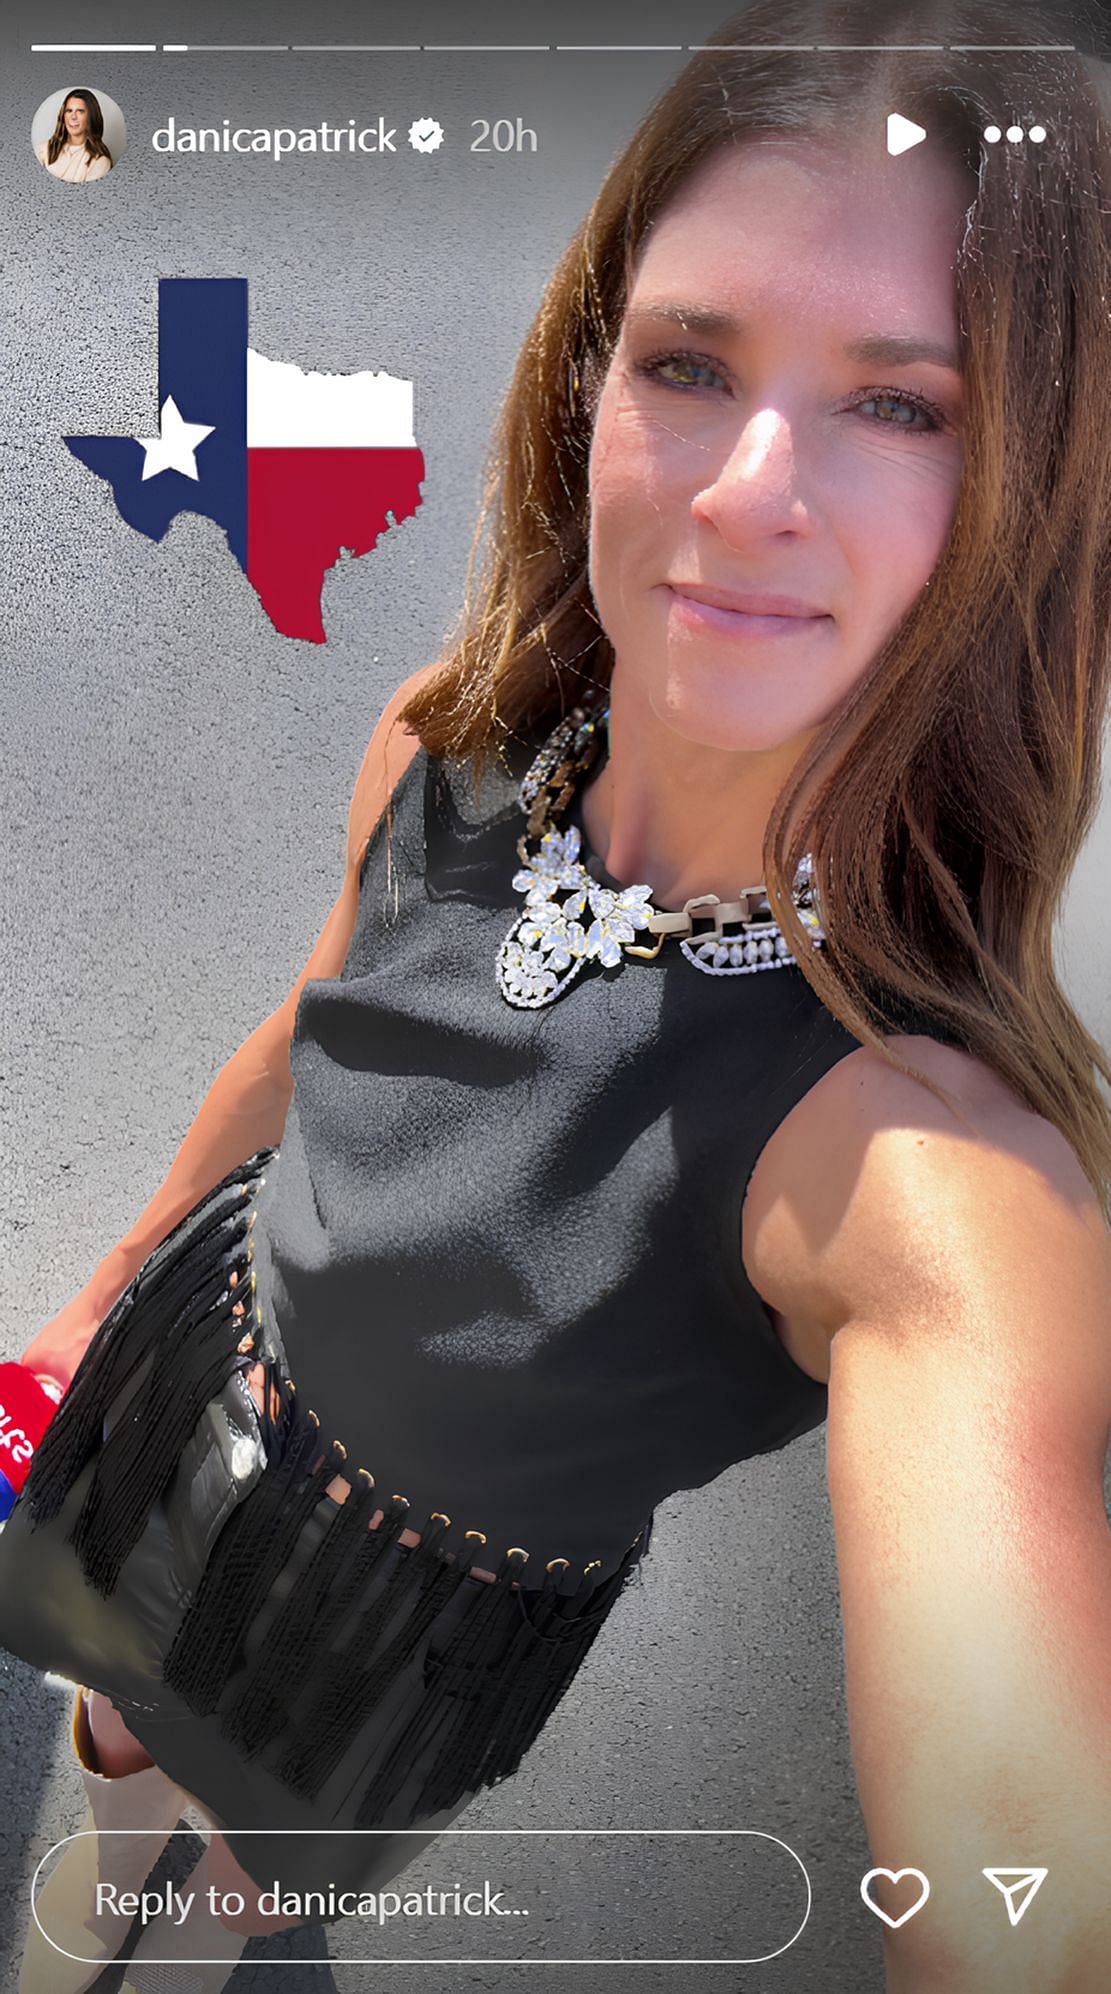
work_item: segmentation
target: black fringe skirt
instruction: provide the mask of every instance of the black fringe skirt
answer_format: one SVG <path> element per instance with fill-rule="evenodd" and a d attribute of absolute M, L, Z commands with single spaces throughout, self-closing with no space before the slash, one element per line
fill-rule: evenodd
<path fill-rule="evenodd" d="M 99 1328 L 37 1452 L 25 1491 L 0 1538 L 0 1643 L 29 1662 L 104 1692 L 154 1759 L 226 1833 L 234 1856 L 258 1883 L 292 1889 L 376 1886 L 433 1838 L 408 1835 L 391 1854 L 382 1835 L 322 1835 L 316 1829 L 442 1828 L 480 1791 L 511 1777 L 567 1688 L 648 1548 L 652 1518 L 607 1579 L 551 1561 L 538 1588 L 521 1584 L 525 1552 L 507 1549 L 491 1582 L 470 1575 L 486 1540 L 470 1531 L 461 1551 L 443 1547 L 449 1518 L 430 1515 L 415 1547 L 397 1541 L 410 1522 L 404 1497 L 382 1498 L 363 1469 L 342 1503 L 325 1492 L 344 1464 L 322 1441 L 315 1414 L 301 1407 L 275 1327 L 258 1319 L 250 1232 L 271 1149 L 258 1152 L 206 1196 L 150 1257 Z M 266 1370 L 265 1411 L 260 1418 L 243 1373 L 261 1361 Z"/>

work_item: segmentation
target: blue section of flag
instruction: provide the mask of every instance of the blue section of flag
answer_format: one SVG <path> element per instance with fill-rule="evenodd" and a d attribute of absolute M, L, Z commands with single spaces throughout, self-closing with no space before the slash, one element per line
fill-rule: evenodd
<path fill-rule="evenodd" d="M 211 425 L 212 433 L 196 448 L 196 481 L 176 469 L 162 469 L 144 481 L 145 452 L 141 443 L 129 437 L 67 436 L 63 441 L 83 464 L 110 483 L 120 515 L 132 527 L 161 542 L 174 518 L 186 510 L 212 519 L 225 530 L 232 552 L 245 572 L 247 565 L 247 387 L 248 283 L 238 279 L 164 279 L 159 282 L 159 412 L 171 397 L 184 422 Z M 160 428 L 157 414 L 150 433 Z"/>

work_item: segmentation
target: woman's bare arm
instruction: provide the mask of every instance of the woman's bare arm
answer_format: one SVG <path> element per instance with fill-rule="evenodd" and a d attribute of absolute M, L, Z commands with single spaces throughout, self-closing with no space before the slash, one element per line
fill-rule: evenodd
<path fill-rule="evenodd" d="M 813 1313 L 841 1322 L 832 1339 L 828 1455 L 844 1623 L 849 1724 L 860 1796 L 875 1866 L 922 1869 L 932 1885 L 925 1907 L 897 1931 L 884 1931 L 890 1994 L 1098 1994 L 1111 1974 L 1111 1542 L 1102 1489 L 1111 1417 L 1111 1241 L 1092 1191 L 1060 1133 L 1001 1089 L 969 1093 L 970 1127 L 873 1055 L 828 1088 L 829 1129 L 839 1134 L 801 1195 L 811 1214 Z M 1018 1927 L 984 1868 L 1032 1866 L 1049 1873 Z M 888 1902 L 885 1883 L 876 1894 L 892 1916 L 906 1908 L 906 1893 Z M 950 1085 L 957 1055 L 944 1055 L 935 1076 Z"/>
<path fill-rule="evenodd" d="M 358 878 L 363 850 L 400 778 L 418 750 L 418 738 L 396 724 L 398 714 L 423 681 L 441 668 L 438 661 L 415 674 L 392 696 L 371 739 L 357 778 L 349 814 L 344 885 L 306 964 L 289 996 L 221 1067 L 181 1145 L 165 1180 L 122 1241 L 101 1261 L 83 1290 L 39 1332 L 21 1360 L 68 1385 L 96 1328 L 155 1247 L 212 1187 L 258 1149 L 280 1143 L 293 1088 L 289 1052 L 299 998 L 306 982 L 338 976 L 346 956 L 358 908 Z"/>

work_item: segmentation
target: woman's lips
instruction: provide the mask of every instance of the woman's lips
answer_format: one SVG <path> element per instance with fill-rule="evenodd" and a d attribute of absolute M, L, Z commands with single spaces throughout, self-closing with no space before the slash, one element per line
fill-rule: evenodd
<path fill-rule="evenodd" d="M 670 589 L 674 613 L 693 627 L 712 630 L 735 637 L 784 637 L 806 633 L 832 620 L 827 616 L 758 615 L 717 607 Z"/>

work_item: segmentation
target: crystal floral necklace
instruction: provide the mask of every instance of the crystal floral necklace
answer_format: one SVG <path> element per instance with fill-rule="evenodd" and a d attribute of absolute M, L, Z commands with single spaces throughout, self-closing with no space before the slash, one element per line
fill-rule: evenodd
<path fill-rule="evenodd" d="M 578 706 L 550 734 L 519 786 L 519 801 L 529 826 L 516 845 L 522 869 L 515 874 L 512 887 L 525 895 L 525 905 L 499 949 L 495 971 L 500 992 L 514 1008 L 539 1008 L 555 1002 L 589 960 L 614 968 L 626 955 L 653 960 L 667 939 L 677 939 L 683 956 L 699 971 L 715 976 L 748 974 L 795 963 L 771 914 L 764 885 L 743 888 L 734 903 L 710 894 L 689 899 L 681 911 L 656 910 L 651 903 L 651 886 L 640 884 L 614 890 L 597 883 L 580 860 L 581 834 L 573 824 L 563 833 L 555 826 L 574 794 L 576 784 L 598 758 L 609 707 L 590 713 Z M 791 898 L 816 947 L 824 942 L 808 853 L 799 863 Z M 654 946 L 635 946 L 635 935 L 644 930 L 655 937 Z M 710 931 L 696 932 L 695 921 L 710 922 Z M 539 840 L 536 850 L 529 850 L 529 840 Z"/>

